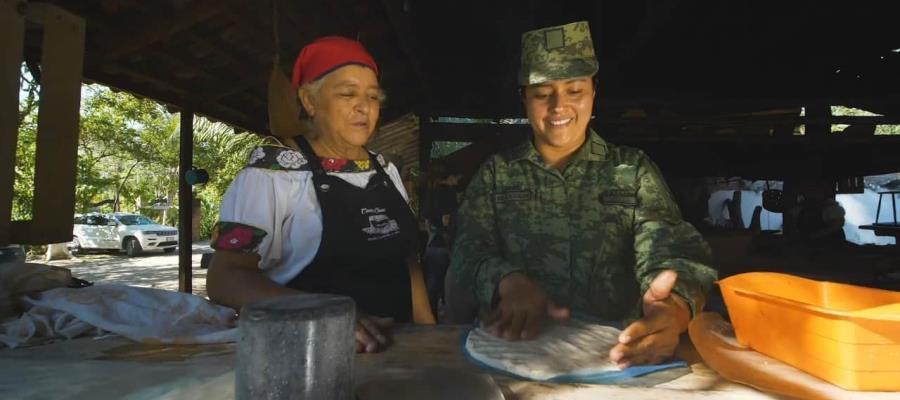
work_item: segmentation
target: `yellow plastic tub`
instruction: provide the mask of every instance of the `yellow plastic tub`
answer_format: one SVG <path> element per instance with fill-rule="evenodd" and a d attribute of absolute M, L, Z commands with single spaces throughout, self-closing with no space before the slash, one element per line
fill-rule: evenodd
<path fill-rule="evenodd" d="M 864 391 L 900 391 L 900 293 L 836 283 L 815 281 L 785 274 L 755 272 L 737 275 L 718 281 L 738 340 L 743 345 L 786 363 L 845 389 Z"/>

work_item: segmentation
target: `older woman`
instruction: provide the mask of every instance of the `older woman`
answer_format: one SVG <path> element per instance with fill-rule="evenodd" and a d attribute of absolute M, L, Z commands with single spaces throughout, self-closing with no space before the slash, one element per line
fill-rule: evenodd
<path fill-rule="evenodd" d="M 491 158 L 471 181 L 459 213 L 459 222 L 448 279 L 473 292 L 486 315 L 485 326 L 494 334 L 510 340 L 531 339 L 537 335 L 544 318 L 566 319 L 574 312 L 606 320 L 630 322 L 609 355 L 621 367 L 633 364 L 657 363 L 672 354 L 693 313 L 703 308 L 703 298 L 717 275 L 707 264 L 710 250 L 696 230 L 683 220 L 657 168 L 641 150 L 609 144 L 589 127 L 596 92 L 592 78 L 598 69 L 587 21 L 530 31 L 522 35 L 522 62 L 519 76 L 523 101 L 532 130 L 531 140 Z"/>
<path fill-rule="evenodd" d="M 216 251 L 208 273 L 208 292 L 213 301 L 238 309 L 246 304 L 270 297 L 305 292 L 343 294 L 355 299 L 359 314 L 356 332 L 357 351 L 375 352 L 387 344 L 387 328 L 391 321 L 406 322 L 411 318 L 410 278 L 407 261 L 415 250 L 416 225 L 397 168 L 364 147 L 375 130 L 383 97 L 376 63 L 359 42 L 341 37 L 324 37 L 306 46 L 297 58 L 292 81 L 311 124 L 311 134 L 295 137 L 299 150 L 277 145 L 258 147 L 252 153 L 247 166 L 236 177 L 223 198 L 220 217 L 211 245 Z"/>

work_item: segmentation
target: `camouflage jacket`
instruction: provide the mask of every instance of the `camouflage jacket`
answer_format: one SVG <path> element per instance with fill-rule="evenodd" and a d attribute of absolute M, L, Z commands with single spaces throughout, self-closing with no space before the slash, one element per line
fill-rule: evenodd
<path fill-rule="evenodd" d="M 710 249 L 696 229 L 684 220 L 656 165 L 641 150 L 609 144 L 591 130 L 588 139 L 562 172 L 547 166 L 530 141 L 488 160 L 471 181 L 458 214 L 459 222 L 456 240 L 452 250 L 450 274 L 462 287 L 471 288 L 484 311 L 490 309 L 499 279 L 512 272 L 523 272 L 544 289 L 553 301 L 575 311 L 611 321 L 635 319 L 640 315 L 640 299 L 654 277 L 664 269 L 674 269 L 680 274 L 674 291 L 687 300 L 693 313 L 702 309 L 704 297 L 718 274 L 709 267 Z"/>

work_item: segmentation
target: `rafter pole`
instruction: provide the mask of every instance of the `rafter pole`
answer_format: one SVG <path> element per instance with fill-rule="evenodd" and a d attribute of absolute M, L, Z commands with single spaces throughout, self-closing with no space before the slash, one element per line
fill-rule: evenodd
<path fill-rule="evenodd" d="M 207 95 L 208 99 L 215 101 L 231 95 L 255 87 L 253 86 L 265 87 L 265 79 L 268 77 L 269 71 L 264 71 L 266 72 L 249 73 L 243 78 L 226 87 L 222 90 L 218 92 L 214 92 Z"/>
<path fill-rule="evenodd" d="M 179 260 L 179 291 L 187 293 L 192 292 L 192 210 L 193 197 L 191 187 L 185 179 L 185 173 L 192 168 L 193 150 L 193 125 L 194 113 L 189 110 L 182 110 L 180 114 L 179 157 L 179 203 L 178 238 Z"/>

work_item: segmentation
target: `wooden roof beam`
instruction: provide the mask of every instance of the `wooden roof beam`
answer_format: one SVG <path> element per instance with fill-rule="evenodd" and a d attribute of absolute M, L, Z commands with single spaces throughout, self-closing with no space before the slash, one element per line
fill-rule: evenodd
<path fill-rule="evenodd" d="M 259 48 L 264 48 L 268 54 L 274 56 L 274 38 L 271 31 L 272 26 L 262 26 L 261 21 L 257 19 L 257 26 L 246 21 L 247 14 L 239 14 L 232 8 L 223 9 L 225 15 L 243 34 L 252 39 L 254 47 Z M 235 1 L 228 2 L 234 7 L 237 6 Z M 264 22 L 271 22 L 271 18 L 266 18 Z M 242 2 L 237 4 L 243 4 Z"/>
<path fill-rule="evenodd" d="M 660 27 L 671 19 L 674 11 L 680 3 L 674 0 L 667 0 L 659 4 L 652 2 L 647 2 L 647 15 L 640 25 L 628 44 L 624 46 L 621 52 L 605 69 L 600 71 L 599 78 L 608 85 L 616 85 L 624 76 L 626 64 L 636 57 L 639 53 L 653 38 Z M 602 32 L 602 27 L 596 27 L 596 32 Z"/>
<path fill-rule="evenodd" d="M 278 0 L 279 15 L 283 16 L 279 20 L 279 53 L 282 57 L 283 62 L 289 60 L 292 64 L 298 53 L 303 43 L 308 38 L 313 38 L 316 34 L 310 29 L 310 25 L 301 20 L 300 16 L 305 14 L 297 7 L 301 2 Z M 289 25 L 284 24 L 284 16 L 288 19 Z M 281 33 L 287 31 L 287 36 Z"/>
<path fill-rule="evenodd" d="M 183 35 L 190 41 L 223 58 L 229 64 L 240 70 L 244 70 L 244 62 L 238 61 L 238 59 L 234 57 L 226 50 L 228 48 L 224 46 L 217 46 L 213 44 L 208 40 L 192 32 L 185 32 Z"/>
<path fill-rule="evenodd" d="M 247 90 L 256 86 L 264 87 L 270 71 L 266 71 L 264 72 L 250 72 L 244 77 L 230 85 L 226 86 L 220 91 L 207 94 L 207 98 L 211 101 L 216 101 L 225 97 Z"/>
<path fill-rule="evenodd" d="M 145 23 L 140 34 L 135 36 L 122 36 L 118 34 L 115 39 L 103 45 L 104 51 L 103 61 L 114 60 L 137 51 L 149 45 L 162 41 L 190 28 L 195 25 L 209 19 L 225 10 L 225 6 L 219 1 L 213 0 L 199 0 L 194 2 L 188 7 L 179 11 L 178 16 L 173 19 L 169 16 L 159 14 L 152 17 L 147 17 L 143 20 L 150 22 Z"/>
<path fill-rule="evenodd" d="M 160 51 L 152 52 L 152 57 L 161 59 L 172 66 L 172 75 L 180 79 L 186 79 L 177 75 L 181 71 L 187 71 L 197 76 L 201 76 L 207 78 L 215 78 L 217 77 L 196 64 L 183 61 L 179 58 L 167 53 Z"/>
<path fill-rule="evenodd" d="M 403 52 L 409 61 L 418 80 L 421 84 L 422 90 L 428 103 L 433 102 L 433 91 L 432 86 L 417 55 L 420 48 L 417 40 L 410 23 L 408 14 L 404 15 L 402 8 L 403 1 L 389 0 L 381 0 L 382 4 L 389 23 Z"/>
<path fill-rule="evenodd" d="M 684 125 L 695 126 L 741 126 L 790 125 L 800 125 L 805 124 L 810 125 L 851 124 L 880 125 L 895 125 L 900 124 L 900 116 L 840 116 L 821 114 L 810 116 L 768 115 L 739 117 L 735 116 L 722 117 L 710 116 L 682 117 L 619 118 L 601 118 L 596 123 L 602 125 L 625 124 L 647 124 L 680 126 Z"/>
<path fill-rule="evenodd" d="M 198 111 L 214 111 L 210 112 L 202 112 L 224 121 L 245 121 L 241 124 L 233 123 L 245 129 L 256 128 L 246 122 L 254 120 L 244 112 L 192 94 L 163 80 L 121 68 L 109 66 L 103 71 L 93 70 L 86 75 L 97 82 L 115 87 L 162 102 L 169 103 L 180 108 L 191 108 Z M 153 89 L 139 88 L 127 84 L 134 81 L 143 82 L 153 85 Z M 125 78 L 124 82 L 120 82 L 121 78 Z"/>
<path fill-rule="evenodd" d="M 256 70 L 246 67 L 246 62 L 240 61 L 230 53 L 224 50 L 228 46 L 216 46 L 206 39 L 192 33 L 186 33 L 190 40 L 212 52 L 215 52 L 217 56 L 221 56 L 228 64 L 232 65 L 235 72 L 240 78 L 237 82 L 207 96 L 212 100 L 217 100 L 253 87 L 269 75 L 259 72 L 263 66 L 268 67 L 270 65 L 260 65 L 260 70 Z"/>
<path fill-rule="evenodd" d="M 330 17 L 337 21 L 337 24 L 341 33 L 351 38 L 357 39 L 361 31 L 360 26 L 351 21 L 348 17 L 350 6 L 346 4 L 337 4 L 340 2 L 336 0 L 330 0 L 323 2 L 328 5 L 328 10 Z"/>
<path fill-rule="evenodd" d="M 673 94 L 669 96 L 662 95 L 653 97 L 606 97 L 602 92 L 597 94 L 603 106 L 628 107 L 654 106 L 665 107 L 669 106 L 726 108 L 737 107 L 760 110 L 782 108 L 787 108 L 820 105 L 845 105 L 864 109 L 868 111 L 885 114 L 892 113 L 888 111 L 879 111 L 874 108 L 889 106 L 897 107 L 900 111 L 900 95 L 889 96 L 845 97 L 814 97 L 780 98 L 772 97 L 740 98 L 714 98 L 695 96 L 680 96 Z"/>

